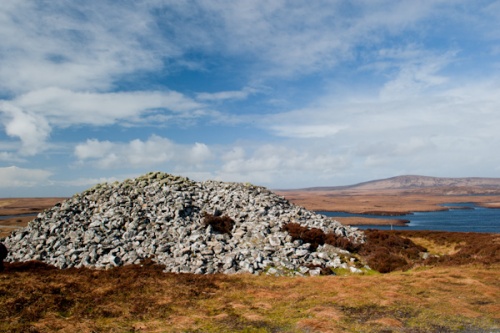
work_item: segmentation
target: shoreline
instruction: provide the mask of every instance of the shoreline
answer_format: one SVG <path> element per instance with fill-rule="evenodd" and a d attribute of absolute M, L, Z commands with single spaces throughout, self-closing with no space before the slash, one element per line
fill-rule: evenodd
<path fill-rule="evenodd" d="M 410 222 L 409 220 L 399 219 L 382 219 L 376 218 L 354 217 L 331 217 L 331 219 L 335 220 L 345 225 L 354 226 L 394 226 L 407 227 Z"/>
<path fill-rule="evenodd" d="M 422 212 L 447 211 L 451 209 L 442 205 L 462 203 L 472 203 L 479 207 L 490 209 L 500 209 L 500 195 L 452 195 L 436 193 L 426 193 L 391 190 L 367 191 L 311 191 L 290 190 L 276 192 L 291 202 L 316 212 L 340 212 L 354 214 L 365 214 L 381 216 L 381 218 L 365 217 L 331 217 L 341 223 L 353 226 L 388 226 L 392 225 L 403 226 L 408 226 L 408 224 L 394 219 L 384 219 L 383 216 L 402 216 Z"/>

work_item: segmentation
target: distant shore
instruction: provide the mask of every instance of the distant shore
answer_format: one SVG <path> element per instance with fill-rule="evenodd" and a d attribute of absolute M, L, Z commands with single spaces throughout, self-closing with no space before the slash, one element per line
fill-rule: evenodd
<path fill-rule="evenodd" d="M 358 217 L 333 217 L 331 218 L 345 225 L 358 226 L 408 226 L 409 220 L 399 219 L 389 219 Z"/>
<path fill-rule="evenodd" d="M 490 208 L 500 208 L 500 195 L 451 195 L 427 193 L 419 193 L 415 191 L 382 190 L 372 191 L 337 191 L 333 190 L 327 191 L 311 191 L 292 190 L 288 191 L 275 191 L 293 203 L 314 211 L 337 212 L 386 216 L 394 216 L 407 215 L 417 212 L 423 212 L 444 211 L 450 209 L 443 204 L 454 203 L 473 203 L 479 207 Z M 363 217 L 335 217 L 334 219 L 346 225 L 382 225 L 407 226 L 407 220 L 401 220 Z"/>

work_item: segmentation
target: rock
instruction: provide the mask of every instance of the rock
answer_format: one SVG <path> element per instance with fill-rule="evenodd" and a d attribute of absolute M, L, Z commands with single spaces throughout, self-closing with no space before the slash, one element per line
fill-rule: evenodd
<path fill-rule="evenodd" d="M 281 244 L 281 240 L 277 237 L 269 237 L 269 242 L 271 246 L 280 246 Z"/>
<path fill-rule="evenodd" d="M 299 240 L 293 240 L 282 228 L 284 224 L 292 222 L 345 236 L 355 242 L 364 242 L 364 232 L 343 225 L 326 217 L 294 205 L 264 188 L 247 184 L 212 181 L 194 182 L 188 179 L 163 173 L 150 173 L 141 177 L 111 184 L 99 184 L 42 213 L 25 228 L 15 231 L 4 242 L 10 250 L 6 260 L 13 261 L 41 260 L 61 268 L 78 267 L 108 268 L 128 264 L 138 264 L 142 259 L 150 258 L 165 266 L 165 272 L 189 272 L 200 274 L 247 272 L 257 274 L 267 270 L 267 274 L 276 275 L 289 274 L 293 275 L 316 274 L 316 270 L 310 270 L 305 267 L 312 264 L 324 267 L 348 267 L 349 253 L 331 246 L 320 246 L 313 252 L 308 244 L 304 244 Z M 217 232 L 204 224 L 204 212 L 222 218 L 229 217 L 234 223 L 230 234 Z"/>
<path fill-rule="evenodd" d="M 352 267 L 349 267 L 349 268 L 352 274 L 353 273 L 362 273 L 362 270 L 359 269 L 355 267 L 350 266 Z"/>
<path fill-rule="evenodd" d="M 270 275 L 275 275 L 279 272 L 278 271 L 276 268 L 272 267 L 268 269 L 267 274 Z"/>

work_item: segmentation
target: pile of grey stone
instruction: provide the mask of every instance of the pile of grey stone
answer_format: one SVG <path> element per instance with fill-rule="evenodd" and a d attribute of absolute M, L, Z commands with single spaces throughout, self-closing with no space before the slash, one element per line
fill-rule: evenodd
<path fill-rule="evenodd" d="M 335 267 L 351 268 L 352 256 L 346 251 L 325 244 L 313 250 L 309 244 L 294 239 L 281 228 L 287 223 L 294 222 L 303 226 L 318 228 L 327 233 L 333 233 L 357 243 L 364 242 L 364 234 L 360 231 L 295 205 L 265 188 L 247 184 L 215 181 L 195 182 L 186 178 L 156 172 L 122 182 L 100 184 L 69 199 L 40 214 L 25 228 L 13 232 L 4 242 L 10 251 L 6 261 L 21 261 L 38 260 L 62 268 L 77 267 L 108 268 L 129 264 L 138 264 L 147 257 L 164 266 L 166 272 L 187 272 L 200 274 L 245 272 L 257 274 L 263 273 L 279 275 L 319 275 L 320 268 Z M 205 213 L 217 216 L 228 216 L 235 222 L 230 233 L 219 233 L 203 223 Z"/>

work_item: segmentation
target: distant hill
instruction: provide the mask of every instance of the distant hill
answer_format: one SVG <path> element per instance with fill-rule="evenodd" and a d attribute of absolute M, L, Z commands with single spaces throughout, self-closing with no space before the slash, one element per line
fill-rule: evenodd
<path fill-rule="evenodd" d="M 427 176 L 409 175 L 404 175 L 385 179 L 369 181 L 347 186 L 306 188 L 300 190 L 307 191 L 363 191 L 386 190 L 400 190 L 416 192 L 438 191 L 449 194 L 467 194 L 500 193 L 500 178 L 482 178 L 478 177 L 456 178 L 431 177 Z"/>

